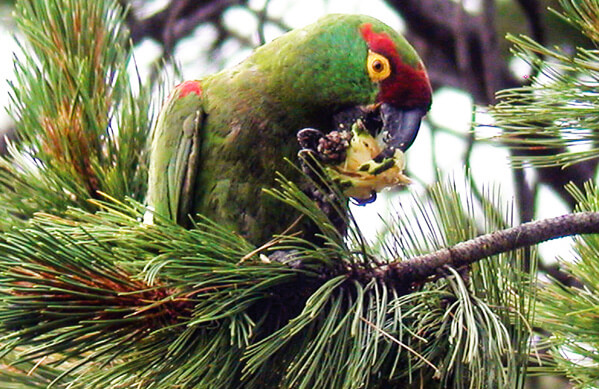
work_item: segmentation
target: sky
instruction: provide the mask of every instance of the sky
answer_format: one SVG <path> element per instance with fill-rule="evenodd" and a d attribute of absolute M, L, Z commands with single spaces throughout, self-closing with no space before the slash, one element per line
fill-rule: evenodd
<path fill-rule="evenodd" d="M 359 221 L 363 231 L 368 238 L 373 238 L 378 228 L 383 227 L 379 219 L 388 215 L 390 206 L 399 202 L 405 205 L 423 194 L 426 185 L 434 181 L 438 173 L 430 162 L 434 155 L 445 176 L 454 177 L 457 183 L 465 181 L 462 163 L 466 145 L 462 138 L 472 129 L 472 119 L 479 123 L 492 123 L 483 107 L 474 107 L 472 101 L 468 95 L 457 90 L 445 88 L 435 94 L 429 117 L 432 122 L 442 124 L 448 131 L 440 133 L 432 140 L 430 129 L 424 124 L 416 141 L 407 153 L 408 170 L 414 182 L 409 188 L 400 193 L 384 194 L 374 203 L 363 207 L 354 207 L 353 211 Z M 267 2 L 269 15 L 282 20 L 291 27 L 301 27 L 314 21 L 317 15 L 329 13 L 362 13 L 376 17 L 399 31 L 404 29 L 403 21 L 380 0 L 332 0 L 325 2 L 318 0 L 291 1 L 287 0 L 272 0 Z M 225 60 L 216 62 L 207 60 L 211 40 L 205 37 L 214 37 L 216 33 L 211 27 L 203 27 L 177 47 L 176 57 L 180 62 L 184 77 L 188 79 L 197 79 L 224 66 L 233 66 L 251 53 L 232 40 L 226 43 L 223 51 L 231 53 Z M 507 151 L 496 144 L 485 142 L 476 144 L 472 153 L 472 173 L 476 180 L 489 188 L 499 184 L 502 192 L 502 198 L 509 203 L 513 198 L 512 176 L 509 166 Z M 255 16 L 243 8 L 233 8 L 225 16 L 226 23 L 239 34 L 257 42 Z M 554 216 L 568 212 L 567 208 L 548 188 L 541 188 L 538 218 Z M 153 60 L 159 56 L 159 50 L 156 44 L 146 40 L 136 49 L 135 56 L 142 79 L 149 75 L 149 67 Z M 550 261 L 559 256 L 569 258 L 570 247 L 561 240 L 542 244 L 540 250 L 545 259 Z M 3 47 L 16 51 L 18 47 L 4 20 L 0 20 L 0 41 Z M 13 56 L 0 56 L 0 79 L 12 79 Z M 0 88 L 0 105 L 6 108 L 9 104 L 9 86 L 3 81 Z M 283 32 L 272 24 L 265 29 L 266 41 L 272 40 Z M 266 0 L 249 0 L 250 7 L 258 11 L 263 8 Z M 0 113 L 0 128 L 6 127 L 8 116 L 4 108 Z M 468 7 L 476 8 L 480 2 L 473 0 L 467 2 Z M 155 5 L 157 10 L 164 1 L 156 0 Z"/>
<path fill-rule="evenodd" d="M 4 128 L 9 121 L 9 116 L 5 108 L 8 107 L 9 101 L 9 88 L 7 82 L 4 80 L 12 77 L 13 63 L 13 57 L 9 55 L 0 56 L 0 108 L 0 128 Z M 0 5 L 0 44 L 2 47 L 4 53 L 17 51 L 17 46 L 16 41 L 13 39 L 11 27 L 14 24 L 10 21 L 9 12 L 2 10 Z"/>

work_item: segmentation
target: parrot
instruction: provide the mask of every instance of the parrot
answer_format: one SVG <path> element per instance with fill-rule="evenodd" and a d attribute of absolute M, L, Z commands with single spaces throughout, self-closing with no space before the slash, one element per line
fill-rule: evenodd
<path fill-rule="evenodd" d="M 413 143 L 423 118 L 429 110 L 432 102 L 432 89 L 425 67 L 415 50 L 401 34 L 379 20 L 369 16 L 349 14 L 330 14 L 305 27 L 293 30 L 254 50 L 250 56 L 235 66 L 197 80 L 184 81 L 173 89 L 162 105 L 150 137 L 147 202 L 151 224 L 157 216 L 191 228 L 195 215 L 199 214 L 240 235 L 255 244 L 262 244 L 288 229 L 298 217 L 298 212 L 264 191 L 276 186 L 277 173 L 290 180 L 300 182 L 305 179 L 300 170 L 287 161 L 297 158 L 300 147 L 296 133 L 307 128 L 325 131 L 336 127 L 351 126 L 367 116 L 369 121 L 379 123 L 376 131 L 383 135 L 383 143 L 373 159 L 378 161 L 404 151 Z"/>

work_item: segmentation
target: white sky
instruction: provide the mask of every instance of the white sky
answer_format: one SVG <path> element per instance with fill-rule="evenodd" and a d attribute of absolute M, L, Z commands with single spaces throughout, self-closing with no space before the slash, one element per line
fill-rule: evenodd
<path fill-rule="evenodd" d="M 13 69 L 13 57 L 5 53 L 13 52 L 17 50 L 17 46 L 14 39 L 12 37 L 10 31 L 6 29 L 5 25 L 1 19 L 0 21 L 0 44 L 2 47 L 5 55 L 0 56 L 0 107 L 3 107 L 0 111 L 0 129 L 6 126 L 9 122 L 9 116 L 6 111 L 6 107 L 8 107 L 9 101 L 9 88 L 5 79 L 12 77 Z"/>

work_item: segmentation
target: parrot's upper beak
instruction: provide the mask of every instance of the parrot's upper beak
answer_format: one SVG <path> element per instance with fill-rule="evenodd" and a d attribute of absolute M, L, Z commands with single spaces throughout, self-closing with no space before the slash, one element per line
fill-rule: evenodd
<path fill-rule="evenodd" d="M 389 104 L 383 103 L 380 107 L 380 115 L 382 122 L 382 127 L 381 131 L 383 136 L 383 140 L 386 146 L 384 150 L 375 158 L 375 161 L 381 161 L 385 158 L 393 156 L 396 149 L 403 151 L 407 150 L 411 146 L 417 135 L 419 130 L 422 118 L 426 114 L 427 110 L 421 108 L 405 109 L 401 109 Z"/>

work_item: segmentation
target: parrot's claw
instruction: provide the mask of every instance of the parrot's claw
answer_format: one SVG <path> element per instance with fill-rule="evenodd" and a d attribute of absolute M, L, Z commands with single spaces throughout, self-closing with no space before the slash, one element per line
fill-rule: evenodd
<path fill-rule="evenodd" d="M 314 129 L 310 128 L 306 128 L 301 130 L 297 134 L 297 138 L 298 142 L 303 149 L 316 150 L 318 146 L 319 140 L 325 136 L 321 131 Z"/>
<path fill-rule="evenodd" d="M 369 198 L 362 199 L 351 197 L 350 196 L 350 201 L 354 204 L 358 206 L 364 206 L 373 202 L 377 199 L 377 195 L 376 191 L 372 191 Z"/>
<path fill-rule="evenodd" d="M 301 160 L 305 160 L 309 158 L 316 158 L 315 151 L 311 149 L 302 149 L 298 152 L 298 156 L 299 156 Z"/>
<path fill-rule="evenodd" d="M 302 168 L 302 171 L 310 177 L 315 176 L 315 172 L 321 173 L 321 170 L 316 162 L 318 160 L 318 156 L 316 155 L 316 151 L 312 149 L 305 148 L 298 151 L 298 156 L 300 160 L 300 164 Z"/>

